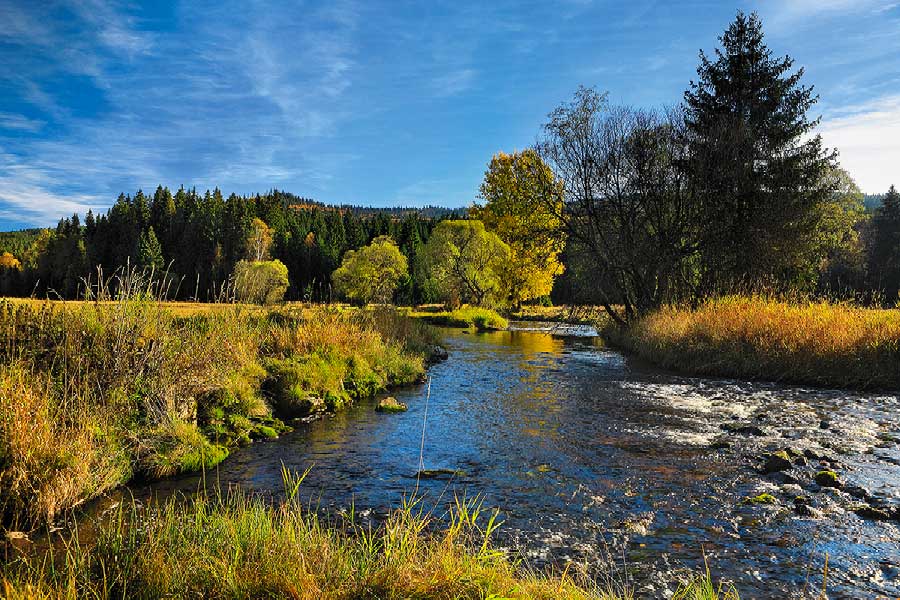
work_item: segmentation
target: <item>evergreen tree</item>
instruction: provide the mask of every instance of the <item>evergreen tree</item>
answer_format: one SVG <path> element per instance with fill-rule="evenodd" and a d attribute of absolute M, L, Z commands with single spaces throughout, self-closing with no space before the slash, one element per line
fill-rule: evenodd
<path fill-rule="evenodd" d="M 174 199 L 169 189 L 162 186 L 158 186 L 150 205 L 150 223 L 159 237 L 161 242 L 170 247 L 173 241 L 170 239 L 169 234 L 175 212 L 175 204 Z"/>
<path fill-rule="evenodd" d="M 877 211 L 873 220 L 870 245 L 868 254 L 869 264 L 870 285 L 884 294 L 884 298 L 888 305 L 894 305 L 900 298 L 900 192 L 892 185 Z"/>
<path fill-rule="evenodd" d="M 152 226 L 150 226 L 141 236 L 140 243 L 138 263 L 140 267 L 147 269 L 154 269 L 160 272 L 164 267 L 164 257 L 162 247 Z"/>
<path fill-rule="evenodd" d="M 703 275 L 707 290 L 774 282 L 794 282 L 810 270 L 808 247 L 814 240 L 820 203 L 831 197 L 827 174 L 835 165 L 836 154 L 823 148 L 820 136 L 810 134 L 819 122 L 806 116 L 817 100 L 812 87 L 802 85 L 803 68 L 792 73 L 793 59 L 788 56 L 776 58 L 765 43 L 759 16 L 740 12 L 721 38 L 713 60 L 701 51 L 697 80 L 684 95 L 691 156 L 690 172 L 702 207 L 702 257 Z"/>

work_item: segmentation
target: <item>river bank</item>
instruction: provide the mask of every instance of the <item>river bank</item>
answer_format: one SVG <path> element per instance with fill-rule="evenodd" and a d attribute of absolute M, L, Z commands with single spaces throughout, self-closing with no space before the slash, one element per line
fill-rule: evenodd
<path fill-rule="evenodd" d="M 730 377 L 851 389 L 900 390 L 900 310 L 865 309 L 843 304 L 813 302 L 797 304 L 754 297 L 725 297 L 706 301 L 695 309 L 671 307 L 663 307 L 622 328 L 609 321 L 600 324 L 601 335 L 611 344 L 656 365 L 685 374 Z"/>
<path fill-rule="evenodd" d="M 282 420 L 307 415 L 322 410 L 334 410 L 392 387 L 420 381 L 438 340 L 434 331 L 389 309 L 349 313 L 324 307 L 266 310 L 226 306 L 182 317 L 165 304 L 136 294 L 118 301 L 71 303 L 1 302 L 0 313 L 0 522 L 12 531 L 50 524 L 76 506 L 130 481 L 156 479 L 212 467 L 224 460 L 234 448 L 277 436 L 288 429 Z"/>
<path fill-rule="evenodd" d="M 432 528 L 433 519 L 411 501 L 395 511 L 376 529 L 355 521 L 353 515 L 328 521 L 307 510 L 296 495 L 303 476 L 285 472 L 286 499 L 275 505 L 249 494 L 232 490 L 225 496 L 198 495 L 188 501 L 170 500 L 160 507 L 145 508 L 134 504 L 122 508 L 91 545 L 74 540 L 56 557 L 30 557 L 23 553 L 3 565 L 0 592 L 7 600 L 33 600 L 39 598 L 159 598 L 164 597 L 334 599 L 392 598 L 453 599 L 503 598 L 629 600 L 627 592 L 578 584 L 587 581 L 574 572 L 555 578 L 520 571 L 490 544 L 494 521 L 477 502 L 457 500 L 447 523 L 438 531 Z"/>

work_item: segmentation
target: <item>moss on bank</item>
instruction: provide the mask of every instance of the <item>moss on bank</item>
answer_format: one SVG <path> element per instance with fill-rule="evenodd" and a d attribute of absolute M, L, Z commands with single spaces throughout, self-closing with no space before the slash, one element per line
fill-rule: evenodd
<path fill-rule="evenodd" d="M 823 302 L 795 304 L 755 297 L 726 297 L 707 301 L 696 309 L 665 307 L 646 316 L 624 330 L 608 323 L 601 334 L 607 341 L 658 365 L 690 374 L 724 376 L 860 389 L 900 389 L 900 310 L 876 310 Z"/>
<path fill-rule="evenodd" d="M 345 312 L 324 308 L 265 311 L 232 306 L 177 317 L 162 303 L 136 296 L 113 302 L 56 303 L 0 302 L 0 525 L 25 528 L 52 521 L 71 508 L 135 477 L 156 478 L 213 467 L 227 456 L 231 448 L 278 435 L 287 428 L 278 418 L 341 407 L 354 400 L 369 397 L 392 386 L 411 383 L 424 377 L 426 354 L 437 340 L 423 324 L 410 324 L 393 310 Z"/>

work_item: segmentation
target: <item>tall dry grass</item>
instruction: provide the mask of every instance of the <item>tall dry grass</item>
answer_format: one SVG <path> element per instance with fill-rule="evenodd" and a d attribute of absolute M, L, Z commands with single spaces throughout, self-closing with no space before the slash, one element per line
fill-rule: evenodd
<path fill-rule="evenodd" d="M 469 599 L 501 598 L 630 600 L 632 593 L 623 585 L 598 586 L 572 571 L 556 578 L 522 569 L 493 547 L 491 538 L 497 526 L 496 514 L 484 511 L 478 502 L 457 500 L 440 525 L 414 501 L 405 503 L 378 526 L 360 524 L 352 515 L 331 523 L 304 509 L 295 495 L 300 480 L 287 473 L 288 498 L 276 506 L 234 489 L 226 496 L 202 496 L 189 500 L 171 500 L 161 507 L 123 507 L 90 547 L 73 539 L 61 556 L 19 557 L 3 567 L 0 590 L 6 598 L 243 598 L 342 599 L 382 598 Z"/>
<path fill-rule="evenodd" d="M 133 280 L 117 284 L 118 295 L 85 302 L 0 302 L 0 524 L 26 526 L 53 521 L 67 510 L 137 476 L 155 478 L 211 467 L 226 457 L 230 449 L 256 438 L 273 437 L 285 428 L 272 411 L 292 399 L 302 399 L 305 411 L 337 407 L 391 386 L 418 380 L 424 374 L 423 333 L 418 326 L 395 326 L 391 337 L 380 332 L 376 319 L 324 308 L 268 311 L 240 306 L 218 306 L 206 312 L 174 311 L 157 297 L 152 285 Z"/>
<path fill-rule="evenodd" d="M 706 301 L 696 309 L 665 307 L 644 317 L 624 331 L 607 326 L 604 332 L 607 338 L 640 356 L 664 367 L 695 374 L 715 375 L 864 389 L 895 389 L 900 387 L 900 310 L 865 309 L 846 304 L 819 302 L 792 303 L 760 297 L 730 296 Z"/>
<path fill-rule="evenodd" d="M 0 518 L 12 528 L 53 519 L 62 512 L 78 504 L 87 496 L 98 495 L 116 486 L 131 476 L 131 465 L 125 449 L 116 437 L 107 434 L 115 420 L 114 415 L 108 411 L 79 409 L 75 412 L 57 402 L 48 388 L 49 382 L 46 378 L 29 373 L 20 364 L 0 368 Z"/>

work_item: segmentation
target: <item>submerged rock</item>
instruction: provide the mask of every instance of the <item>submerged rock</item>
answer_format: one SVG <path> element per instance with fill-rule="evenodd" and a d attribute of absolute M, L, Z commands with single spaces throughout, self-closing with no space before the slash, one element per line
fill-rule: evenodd
<path fill-rule="evenodd" d="M 790 469 L 792 465 L 789 455 L 786 451 L 783 450 L 768 454 L 765 458 L 765 461 L 762 468 L 762 473 L 769 474 Z"/>
<path fill-rule="evenodd" d="M 440 362 L 445 360 L 449 358 L 449 354 L 447 350 L 443 347 L 439 345 L 434 345 L 436 346 L 431 347 L 429 353 L 429 362 L 434 363 Z"/>
<path fill-rule="evenodd" d="M 803 491 L 802 487 L 796 484 L 785 484 L 781 486 L 781 492 L 789 497 L 798 497 L 803 495 Z"/>
<path fill-rule="evenodd" d="M 837 474 L 834 471 L 824 470 L 816 473 L 815 478 L 815 483 L 824 488 L 834 488 L 839 489 L 843 486 Z"/>
<path fill-rule="evenodd" d="M 885 521 L 891 520 L 892 516 L 884 510 L 868 505 L 863 505 L 855 508 L 853 512 L 863 519 Z"/>
<path fill-rule="evenodd" d="M 729 423 L 721 425 L 721 428 L 727 432 L 741 435 L 758 436 L 765 436 L 766 434 L 764 430 L 758 426 L 738 423 Z"/>
<path fill-rule="evenodd" d="M 407 404 L 398 401 L 395 397 L 389 396 L 379 401 L 376 407 L 376 411 L 389 413 L 404 412 L 408 410 Z"/>
<path fill-rule="evenodd" d="M 774 472 L 770 474 L 770 479 L 778 483 L 783 484 L 798 484 L 799 480 L 793 475 L 789 472 L 783 471 L 778 472 Z"/>
<path fill-rule="evenodd" d="M 648 535 L 650 531 L 650 527 L 654 520 L 655 516 L 653 512 L 648 512 L 630 517 L 620 523 L 620 527 L 626 531 L 640 536 L 644 536 Z"/>
<path fill-rule="evenodd" d="M 795 506 L 795 511 L 797 515 L 805 517 L 814 518 L 821 518 L 822 514 L 819 510 L 807 504 L 799 504 Z"/>
<path fill-rule="evenodd" d="M 871 496 L 869 492 L 864 488 L 857 485 L 851 486 L 844 486 L 844 491 L 854 498 L 862 500 L 867 500 Z"/>
<path fill-rule="evenodd" d="M 438 469 L 423 469 L 417 472 L 416 476 L 421 479 L 435 479 L 445 477 L 464 477 L 467 475 L 465 471 L 456 469 L 449 469 L 442 468 Z"/>

